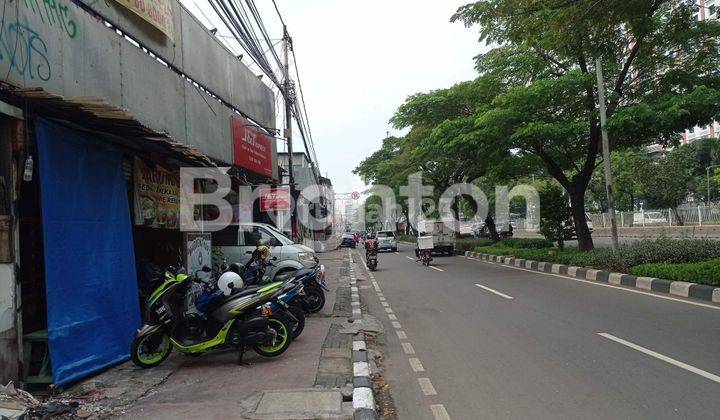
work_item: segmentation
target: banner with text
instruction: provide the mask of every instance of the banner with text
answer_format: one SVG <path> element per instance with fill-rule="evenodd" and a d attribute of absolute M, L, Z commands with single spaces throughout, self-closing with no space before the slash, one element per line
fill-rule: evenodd
<path fill-rule="evenodd" d="M 233 152 L 233 160 L 234 164 L 268 177 L 272 177 L 272 155 L 271 138 L 266 135 L 259 133 L 257 128 L 251 125 L 243 118 L 232 115 L 231 120 Z"/>
<path fill-rule="evenodd" d="M 128 9 L 158 29 L 163 33 L 172 41 L 174 37 L 174 30 L 172 10 L 171 0 L 114 0 Z"/>
<path fill-rule="evenodd" d="M 260 201 L 259 204 L 261 212 L 284 211 L 289 211 L 291 206 L 290 191 L 286 186 L 281 188 L 266 188 L 260 189 L 259 194 Z"/>
<path fill-rule="evenodd" d="M 180 209 L 179 202 L 179 172 L 168 170 L 158 165 L 150 167 L 138 158 L 134 158 L 135 213 L 135 225 L 157 228 L 177 229 Z"/>

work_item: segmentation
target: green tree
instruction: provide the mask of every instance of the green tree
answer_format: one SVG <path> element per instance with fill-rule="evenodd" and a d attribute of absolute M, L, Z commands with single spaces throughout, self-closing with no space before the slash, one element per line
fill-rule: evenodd
<path fill-rule="evenodd" d="M 536 183 L 536 187 L 540 196 L 541 207 L 540 226 L 540 233 L 549 241 L 557 242 L 560 249 L 564 249 L 564 242 L 566 238 L 574 237 L 575 233 L 573 222 L 572 213 L 568 203 L 568 199 L 562 187 L 555 182 L 547 182 L 542 182 Z"/>
<path fill-rule="evenodd" d="M 681 147 L 675 149 L 662 158 L 654 160 L 646 159 L 639 171 L 637 182 L 638 188 L 638 194 L 646 200 L 648 208 L 669 208 L 673 210 L 679 225 L 683 223 L 682 219 L 678 216 L 677 209 L 680 204 L 684 202 L 690 192 L 694 190 L 691 154 L 689 149 Z"/>
<path fill-rule="evenodd" d="M 481 41 L 494 46 L 490 51 L 477 56 L 477 68 L 482 78 L 488 78 L 509 89 L 499 94 L 491 103 L 476 108 L 471 142 L 482 142 L 499 149 L 538 156 L 550 174 L 568 192 L 580 248 L 586 251 L 594 246 L 585 218 L 585 194 L 597 164 L 600 141 L 600 127 L 596 103 L 595 60 L 601 57 L 607 85 L 609 129 L 612 150 L 619 150 L 657 141 L 672 145 L 682 129 L 717 118 L 720 111 L 719 45 L 720 23 L 711 21 L 698 22 L 693 18 L 694 6 L 669 0 L 541 0 L 483 0 L 461 7 L 451 19 L 463 21 L 467 26 L 479 24 Z"/>

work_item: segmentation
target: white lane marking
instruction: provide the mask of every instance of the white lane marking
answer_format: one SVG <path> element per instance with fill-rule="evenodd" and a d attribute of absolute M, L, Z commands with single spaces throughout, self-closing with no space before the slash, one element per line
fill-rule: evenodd
<path fill-rule="evenodd" d="M 423 366 L 418 358 L 408 358 L 409 362 L 414 372 L 423 372 L 425 371 Z"/>
<path fill-rule="evenodd" d="M 388 307 L 389 305 L 389 303 L 385 301 L 381 302 L 381 305 L 384 307 Z"/>
<path fill-rule="evenodd" d="M 403 348 L 405 354 L 412 355 L 410 354 L 415 354 L 415 351 L 412 345 L 408 342 L 402 342 L 401 344 Z"/>
<path fill-rule="evenodd" d="M 429 378 L 418 378 L 418 382 L 424 395 L 426 396 L 430 396 L 437 395 L 437 393 Z"/>
<path fill-rule="evenodd" d="M 383 296 L 378 296 L 378 297 L 381 302 L 385 302 L 386 300 L 387 299 Z"/>
<path fill-rule="evenodd" d="M 447 412 L 443 404 L 434 404 L 429 406 L 432 412 L 435 419 L 436 420 L 450 420 L 450 417 Z"/>
<path fill-rule="evenodd" d="M 605 287 L 627 292 L 639 294 L 661 299 L 684 303 L 697 306 L 718 310 L 720 310 L 720 306 L 716 306 L 702 303 L 655 294 L 642 291 L 635 289 L 596 282 L 562 275 L 543 272 L 517 267 L 504 265 L 491 262 L 474 259 L 475 261 L 515 270 L 525 271 L 538 274 L 557 277 L 596 286 Z"/>
<path fill-rule="evenodd" d="M 387 314 L 389 319 L 392 320 L 397 320 L 397 318 L 395 314 Z"/>
<path fill-rule="evenodd" d="M 444 270 L 436 267 L 434 266 L 430 266 L 428 267 L 437 271 L 444 272 Z"/>
<path fill-rule="evenodd" d="M 401 324 L 397 321 L 392 321 L 392 324 L 393 328 L 398 329 L 402 329 L 402 328 Z"/>
<path fill-rule="evenodd" d="M 393 313 L 392 309 L 389 307 L 385 307 L 387 308 L 384 308 L 386 313 L 391 314 L 389 313 Z"/>
<path fill-rule="evenodd" d="M 407 336 L 405 332 L 401 330 L 396 330 L 396 335 L 397 333 L 398 338 L 402 340 L 407 339 Z"/>
<path fill-rule="evenodd" d="M 407 259 L 415 261 L 415 258 L 408 256 L 406 256 Z"/>
<path fill-rule="evenodd" d="M 514 299 L 513 297 L 495 290 L 480 284 L 475 284 L 476 286 L 481 288 L 485 290 L 495 294 L 509 300 Z"/>
<path fill-rule="evenodd" d="M 656 358 L 665 362 L 681 368 L 715 382 L 720 384 L 720 376 L 708 372 L 674 359 L 656 352 L 633 343 L 614 336 L 607 333 L 598 333 L 598 335 L 626 346 L 643 353 Z"/>

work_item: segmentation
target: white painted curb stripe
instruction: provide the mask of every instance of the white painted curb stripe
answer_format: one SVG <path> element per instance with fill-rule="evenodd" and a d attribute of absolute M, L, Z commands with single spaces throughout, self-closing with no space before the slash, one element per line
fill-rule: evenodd
<path fill-rule="evenodd" d="M 358 409 L 366 409 L 375 410 L 375 403 L 372 389 L 365 387 L 360 387 L 358 388 L 354 388 L 353 393 L 353 408 L 357 410 Z"/>
<path fill-rule="evenodd" d="M 637 277 L 636 280 L 636 288 L 644 290 L 651 291 L 651 286 L 653 279 L 654 278 L 646 277 Z"/>
<path fill-rule="evenodd" d="M 620 273 L 610 273 L 608 278 L 608 282 L 611 284 L 619 285 L 621 284 L 621 280 L 622 274 Z"/>
<path fill-rule="evenodd" d="M 354 362 L 353 365 L 353 376 L 370 376 L 369 365 L 367 362 Z"/>
<path fill-rule="evenodd" d="M 680 281 L 673 281 L 670 285 L 669 294 L 675 295 L 683 297 L 689 297 L 689 290 L 693 283 L 686 282 Z"/>
<path fill-rule="evenodd" d="M 621 344 L 638 351 L 673 365 L 681 368 L 715 382 L 720 384 L 720 376 L 716 375 L 679 361 L 646 348 L 606 333 L 598 333 L 598 335 Z"/>
<path fill-rule="evenodd" d="M 365 341 L 353 341 L 353 351 L 362 351 L 366 350 L 366 345 Z"/>
<path fill-rule="evenodd" d="M 600 270 L 592 269 L 588 269 L 586 272 L 586 279 L 589 280 L 597 280 L 597 275 L 599 271 Z"/>

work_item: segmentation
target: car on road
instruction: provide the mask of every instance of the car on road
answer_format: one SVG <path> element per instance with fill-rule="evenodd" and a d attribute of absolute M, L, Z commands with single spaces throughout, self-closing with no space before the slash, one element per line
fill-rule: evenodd
<path fill-rule="evenodd" d="M 274 266 L 270 277 L 306 268 L 312 268 L 317 265 L 318 259 L 313 249 L 301 244 L 295 243 L 282 232 L 272 225 L 261 223 L 240 223 L 213 234 L 213 245 L 218 247 L 223 257 L 230 263 L 237 263 L 244 264 L 248 262 L 252 253 L 260 243 L 269 246 L 271 258 L 277 258 L 273 262 Z"/>
<path fill-rule="evenodd" d="M 354 248 L 356 247 L 356 243 L 354 234 L 350 232 L 345 232 L 342 236 L 340 246 L 345 246 L 349 247 Z"/>
<path fill-rule="evenodd" d="M 378 231 L 376 236 L 378 241 L 378 250 L 389 250 L 393 252 L 397 252 L 397 244 L 394 232 L 392 231 Z"/>

